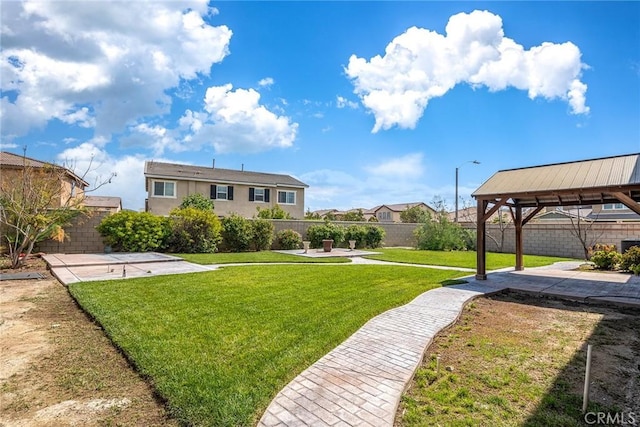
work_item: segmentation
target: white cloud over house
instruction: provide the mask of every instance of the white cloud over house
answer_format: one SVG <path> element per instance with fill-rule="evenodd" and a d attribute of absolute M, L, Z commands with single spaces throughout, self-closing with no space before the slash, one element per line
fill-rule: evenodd
<path fill-rule="evenodd" d="M 2 132 L 4 137 L 20 136 L 55 119 L 82 127 L 94 127 L 97 134 L 105 135 L 122 131 L 130 124 L 146 117 L 169 113 L 171 99 L 165 91 L 179 86 L 182 81 L 196 78 L 200 74 L 208 74 L 213 64 L 221 61 L 228 53 L 232 31 L 224 25 L 214 26 L 207 24 L 203 18 L 218 13 L 204 0 L 180 2 L 129 2 L 119 1 L 99 2 L 3 2 L 1 32 L 3 47 L 0 57 L 0 73 L 2 89 Z"/>
<path fill-rule="evenodd" d="M 368 60 L 352 54 L 345 70 L 363 104 L 375 117 L 374 133 L 381 129 L 385 130 L 395 126 L 402 128 L 414 128 L 431 99 L 443 96 L 457 85 L 463 83 L 476 87 L 486 87 L 491 91 L 497 91 L 512 87 L 526 91 L 532 100 L 539 97 L 549 100 L 560 99 L 569 103 L 571 114 L 589 114 L 589 108 L 586 104 L 587 85 L 580 80 L 582 72 L 588 66 L 581 62 L 581 53 L 578 47 L 569 41 L 559 44 L 547 42 L 526 49 L 515 41 L 505 36 L 501 17 L 486 11 L 475 11 L 468 13 L 460 13 L 451 17 L 446 27 L 445 35 L 423 28 L 411 27 L 391 41 L 386 47 L 384 56 L 376 55 Z"/>

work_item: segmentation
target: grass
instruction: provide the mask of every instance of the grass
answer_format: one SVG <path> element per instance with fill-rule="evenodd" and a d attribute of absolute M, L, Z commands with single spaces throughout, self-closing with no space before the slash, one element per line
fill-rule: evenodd
<path fill-rule="evenodd" d="M 469 268 L 476 268 L 477 256 L 476 251 L 433 251 L 398 248 L 387 248 L 383 249 L 374 249 L 381 255 L 370 255 L 365 257 L 378 260 L 395 262 Z M 486 255 L 486 266 L 487 270 L 492 270 L 515 266 L 515 254 L 501 253 L 494 253 L 488 252 Z M 568 258 L 564 258 L 532 255 L 524 255 L 524 267 L 535 267 L 547 265 L 560 261 L 573 260 Z"/>
<path fill-rule="evenodd" d="M 170 412 L 180 421 L 189 425 L 240 426 L 254 425 L 277 392 L 299 373 L 349 336 L 372 317 L 393 307 L 407 303 L 418 295 L 462 274 L 456 271 L 420 269 L 410 267 L 353 265 L 345 266 L 322 265 L 274 266 L 229 267 L 213 272 L 102 282 L 87 282 L 69 285 L 69 290 L 83 308 L 96 318 L 116 345 L 122 349 L 142 374 L 150 378 L 160 396 L 167 400 Z"/>
<path fill-rule="evenodd" d="M 282 253 L 271 251 L 261 251 L 259 252 L 223 253 L 181 254 L 174 254 L 190 262 L 206 265 L 215 264 L 244 263 L 348 263 L 351 261 L 344 257 L 330 257 L 314 258 Z"/>

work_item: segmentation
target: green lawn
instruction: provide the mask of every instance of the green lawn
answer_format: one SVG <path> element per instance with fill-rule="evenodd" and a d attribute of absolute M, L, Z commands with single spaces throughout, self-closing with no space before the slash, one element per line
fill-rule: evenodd
<path fill-rule="evenodd" d="M 471 268 L 476 268 L 477 255 L 476 251 L 432 251 L 398 248 L 387 248 L 383 249 L 375 249 L 374 252 L 380 252 L 380 255 L 374 255 L 366 256 L 366 258 L 394 262 L 445 266 Z M 487 270 L 493 270 L 502 268 L 515 266 L 515 254 L 499 253 L 494 253 L 488 252 L 486 255 L 486 266 Z M 564 258 L 530 255 L 524 255 L 524 267 L 535 267 L 547 265 L 560 261 L 566 261 L 572 259 Z"/>
<path fill-rule="evenodd" d="M 230 267 L 212 272 L 152 277 L 122 281 L 88 282 L 69 285 L 69 290 L 83 308 L 99 322 L 116 345 L 123 350 L 143 375 L 149 376 L 157 391 L 167 402 L 172 415 L 187 425 L 244 426 L 254 425 L 275 394 L 295 376 L 345 339 L 375 315 L 408 302 L 420 294 L 462 274 L 454 271 L 394 266 L 336 265 L 262 266 Z"/>
<path fill-rule="evenodd" d="M 191 262 L 205 265 L 214 264 L 247 263 L 347 263 L 351 261 L 347 258 L 343 257 L 332 257 L 314 258 L 282 253 L 271 251 L 262 251 L 258 252 L 221 253 L 181 254 L 173 254 Z"/>

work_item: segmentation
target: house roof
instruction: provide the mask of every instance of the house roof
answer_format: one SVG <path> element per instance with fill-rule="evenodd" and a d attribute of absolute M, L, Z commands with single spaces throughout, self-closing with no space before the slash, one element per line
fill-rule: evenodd
<path fill-rule="evenodd" d="M 104 208 L 117 208 L 121 207 L 121 198 L 113 196 L 85 196 L 84 201 L 84 205 L 89 207 Z"/>
<path fill-rule="evenodd" d="M 434 210 L 430 206 L 423 202 L 413 202 L 411 203 L 387 204 L 374 207 L 368 212 L 375 212 L 383 207 L 385 207 L 390 210 L 394 212 L 401 212 L 409 208 L 417 206 L 423 206 L 431 210 Z"/>
<path fill-rule="evenodd" d="M 602 158 L 498 171 L 472 194 L 473 198 L 486 200 L 508 198 L 520 206 L 545 206 L 597 204 L 619 202 L 613 193 L 624 193 L 636 201 L 640 201 L 640 153 Z"/>
<path fill-rule="evenodd" d="M 24 156 L 2 151 L 0 151 L 0 166 L 4 167 L 19 168 L 23 167 L 25 165 L 36 168 L 40 168 L 48 166 L 58 168 L 62 168 L 68 176 L 69 175 L 74 180 L 80 183 L 86 188 L 90 184 L 67 168 L 57 165 L 53 163 L 45 162 Z"/>
<path fill-rule="evenodd" d="M 146 161 L 144 174 L 149 177 L 171 179 L 181 179 L 236 184 L 249 184 L 269 186 L 281 186 L 305 188 L 309 186 L 308 185 L 288 175 L 227 169 L 179 164 L 158 162 L 154 161 Z"/>

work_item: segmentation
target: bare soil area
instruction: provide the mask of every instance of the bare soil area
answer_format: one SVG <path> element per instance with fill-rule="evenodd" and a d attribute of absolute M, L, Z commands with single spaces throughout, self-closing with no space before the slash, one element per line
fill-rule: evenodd
<path fill-rule="evenodd" d="M 616 413 L 635 423 L 640 412 L 640 311 L 636 309 L 601 307 L 511 293 L 478 299 L 467 305 L 457 324 L 439 334 L 427 350 L 424 360 L 401 403 L 396 422 L 397 426 L 502 425 L 542 426 L 547 425 L 587 425 L 581 411 L 585 372 L 587 343 L 592 345 L 592 354 L 589 411 Z"/>
<path fill-rule="evenodd" d="M 100 329 L 77 307 L 64 286 L 51 277 L 41 259 L 30 260 L 22 272 L 42 272 L 47 278 L 40 280 L 0 280 L 0 426 L 96 426 L 101 425 L 138 426 L 173 426 L 178 424 L 169 418 L 161 402 L 157 401 L 150 386 L 131 368 L 126 360 L 112 345 Z"/>

